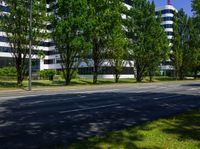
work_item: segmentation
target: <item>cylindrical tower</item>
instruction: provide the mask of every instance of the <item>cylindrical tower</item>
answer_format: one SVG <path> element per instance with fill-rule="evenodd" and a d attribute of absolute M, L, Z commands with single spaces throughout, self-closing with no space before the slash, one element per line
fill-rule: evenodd
<path fill-rule="evenodd" d="M 171 5 L 171 0 L 168 0 L 168 5 Z"/>

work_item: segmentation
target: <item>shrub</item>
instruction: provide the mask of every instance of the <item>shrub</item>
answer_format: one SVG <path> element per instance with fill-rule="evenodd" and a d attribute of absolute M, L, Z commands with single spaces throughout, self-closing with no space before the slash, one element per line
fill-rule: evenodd
<path fill-rule="evenodd" d="M 55 77 L 56 71 L 53 69 L 49 69 L 45 70 L 42 70 L 38 72 L 38 73 L 40 77 L 40 78 L 44 79 L 48 79 L 52 81 L 53 81 L 54 75 Z"/>
<path fill-rule="evenodd" d="M 0 68 L 0 76 L 4 76 L 15 77 L 17 76 L 17 72 L 15 67 L 3 67 L 5 68 Z"/>

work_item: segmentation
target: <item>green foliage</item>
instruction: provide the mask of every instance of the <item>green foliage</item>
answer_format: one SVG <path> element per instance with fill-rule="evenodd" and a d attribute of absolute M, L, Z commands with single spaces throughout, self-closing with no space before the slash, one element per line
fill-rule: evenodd
<path fill-rule="evenodd" d="M 40 77 L 40 78 L 44 79 L 48 79 L 52 81 L 53 81 L 54 75 L 55 77 L 56 71 L 53 69 L 49 69 L 45 70 L 42 70 L 38 72 L 38 74 Z"/>
<path fill-rule="evenodd" d="M 5 76 L 12 77 L 16 77 L 17 73 L 16 68 L 14 67 L 3 67 L 5 68 L 0 68 L 0 76 Z"/>
<path fill-rule="evenodd" d="M 125 19 L 125 24 L 127 28 L 127 38 L 129 38 L 129 55 L 130 59 L 134 61 L 134 70 L 137 82 L 141 82 L 143 79 L 144 75 L 146 71 L 149 71 L 151 75 L 156 71 L 161 62 L 167 58 L 167 54 L 169 53 L 169 43 L 168 43 L 166 34 L 165 34 L 163 29 L 160 25 L 160 20 L 155 18 L 155 7 L 154 3 L 147 2 L 146 0 L 134 0 L 133 2 L 132 9 L 128 10 L 126 15 L 128 16 L 126 20 Z"/>
<path fill-rule="evenodd" d="M 109 36 L 110 32 L 112 32 L 113 27 L 115 27 L 117 22 L 121 19 L 119 16 L 120 12 L 119 11 L 122 5 L 122 1 L 112 0 L 104 0 L 106 1 L 98 0 L 94 1 L 92 0 L 88 0 L 88 5 L 89 9 L 88 14 L 88 18 L 89 26 L 88 31 L 92 45 L 92 48 L 91 55 L 94 62 L 93 77 L 93 83 L 95 84 L 97 83 L 99 71 L 102 64 L 105 60 L 108 47 Z"/>
<path fill-rule="evenodd" d="M 190 75 L 192 73 L 196 76 L 199 71 L 200 62 L 200 58 L 199 33 L 198 28 L 196 24 L 196 20 L 192 18 L 188 18 L 184 11 L 181 9 L 175 17 L 174 26 L 173 28 L 174 32 L 174 36 L 172 42 L 172 52 L 171 56 L 172 64 L 174 67 L 176 74 L 176 78 L 183 79 L 186 75 Z"/>
<path fill-rule="evenodd" d="M 189 25 L 190 29 L 190 32 L 192 40 L 190 40 L 190 47 L 192 47 L 192 64 L 191 68 L 192 66 L 192 71 L 194 74 L 194 75 L 196 79 L 197 75 L 200 71 L 200 36 L 199 38 L 200 30 L 200 1 L 198 0 L 193 0 L 192 2 L 192 6 L 194 14 L 195 14 L 193 19 L 192 17 L 192 22 L 191 20 Z"/>
<path fill-rule="evenodd" d="M 200 17 L 200 1 L 198 0 L 192 0 L 192 9 L 195 14 L 195 16 Z"/>
<path fill-rule="evenodd" d="M 108 35 L 107 50 L 107 57 L 111 66 L 113 71 L 113 75 L 115 76 L 115 82 L 118 83 L 119 78 L 124 66 L 126 62 L 125 60 L 127 57 L 126 58 L 127 52 L 127 42 L 128 42 L 125 35 L 125 31 L 124 31 L 122 22 L 121 13 L 122 3 L 119 1 L 115 1 L 112 6 L 113 8 L 111 11 L 113 16 L 110 20 L 111 24 L 114 24 L 110 31 Z"/>
<path fill-rule="evenodd" d="M 39 50 L 37 54 L 38 58 L 40 59 L 44 59 L 45 58 L 45 54 L 43 50 Z"/>
<path fill-rule="evenodd" d="M 31 2 L 28 0 L 4 0 L 5 3 L 9 9 L 9 13 L 3 13 L 3 10 L 0 10 L 1 11 L 3 15 L 0 20 L 0 26 L 1 30 L 5 32 L 8 39 L 8 41 L 12 51 L 12 54 L 15 60 L 17 73 L 17 82 L 18 86 L 21 86 L 25 75 L 27 70 L 27 61 L 26 61 L 28 53 L 28 49 L 29 39 L 27 38 L 29 34 L 29 8 L 26 6 L 30 6 L 29 2 Z M 46 28 L 45 22 L 46 18 L 46 0 L 34 0 L 33 3 L 33 28 L 32 41 L 35 46 L 39 45 L 38 44 L 44 36 L 44 32 L 41 32 L 41 30 Z"/>
<path fill-rule="evenodd" d="M 78 68 L 80 62 L 83 55 L 87 54 L 87 50 L 91 48 L 90 44 L 87 41 L 84 35 L 86 33 L 85 31 L 87 27 L 87 10 L 88 6 L 87 5 L 87 0 L 79 0 L 73 1 L 75 0 L 59 0 L 58 3 L 58 9 L 54 13 L 52 16 L 52 25 L 53 29 L 52 36 L 54 40 L 56 47 L 60 54 L 62 70 L 65 77 L 66 83 L 66 85 L 70 84 L 71 79 L 74 72 L 70 70 L 76 70 L 74 69 Z"/>

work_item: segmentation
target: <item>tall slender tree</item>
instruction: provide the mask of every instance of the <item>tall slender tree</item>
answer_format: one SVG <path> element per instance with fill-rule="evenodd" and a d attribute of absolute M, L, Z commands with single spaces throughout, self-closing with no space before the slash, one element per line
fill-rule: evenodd
<path fill-rule="evenodd" d="M 157 18 L 156 20 L 154 14 L 155 10 L 155 6 L 153 2 L 150 7 L 150 9 L 152 16 L 148 18 L 150 19 L 148 21 L 149 25 L 147 26 L 147 30 L 145 34 L 146 38 L 145 46 L 147 50 L 148 56 L 146 60 L 148 64 L 147 67 L 147 74 L 149 75 L 150 81 L 151 83 L 153 80 L 153 76 L 155 75 L 156 71 L 159 71 L 160 69 L 160 65 L 163 61 L 167 60 L 170 52 L 169 47 L 169 42 L 166 34 L 163 27 L 161 25 L 162 20 L 161 15 L 157 16 Z"/>
<path fill-rule="evenodd" d="M 192 0 L 192 9 L 194 13 L 194 17 L 192 22 L 192 24 L 190 24 L 190 30 L 192 33 L 191 38 L 193 38 L 190 43 L 194 46 L 195 44 L 195 49 L 193 46 L 193 52 L 194 50 L 193 57 L 193 64 L 192 68 L 194 75 L 195 78 L 197 78 L 198 71 L 199 73 L 200 71 L 200 36 L 199 38 L 200 30 L 200 1 L 198 0 Z M 195 43 L 192 43 L 193 42 Z"/>
<path fill-rule="evenodd" d="M 62 71 L 64 75 L 65 79 L 65 84 L 68 85 L 70 84 L 72 77 L 75 71 L 78 67 L 80 63 L 81 57 L 87 53 L 87 51 L 90 47 L 89 41 L 88 43 L 85 36 L 87 25 L 87 15 L 88 11 L 87 0 L 58 0 L 57 6 L 59 7 L 55 10 L 55 11 L 52 17 L 52 29 L 53 27 L 52 36 L 54 41 L 57 49 L 60 55 Z"/>
<path fill-rule="evenodd" d="M 149 1 L 143 0 L 133 0 L 132 8 L 131 9 L 127 11 L 127 19 L 125 20 L 125 24 L 127 28 L 127 37 L 129 40 L 129 51 L 130 57 L 134 62 L 134 69 L 135 75 L 137 82 L 141 82 L 147 71 L 151 72 L 155 70 L 156 67 L 158 67 L 162 59 L 166 56 L 167 49 L 167 37 L 159 23 L 160 22 L 156 20 L 155 13 L 155 7 L 154 3 L 150 3 Z"/>
<path fill-rule="evenodd" d="M 194 18 L 189 18 L 188 22 L 188 26 L 189 34 L 188 43 L 187 43 L 189 47 L 189 58 L 190 64 L 189 62 L 189 67 L 192 73 L 193 74 L 195 79 L 196 79 L 198 74 L 200 71 L 200 47 L 199 43 L 200 45 L 199 31 L 196 25 L 196 22 Z"/>
<path fill-rule="evenodd" d="M 89 31 L 90 33 L 90 35 L 92 46 L 91 56 L 93 60 L 93 83 L 96 84 L 98 79 L 98 75 L 101 67 L 106 58 L 107 49 L 108 43 L 108 37 L 110 33 L 110 30 L 115 24 L 112 23 L 113 19 L 113 10 L 112 12 L 113 5 L 118 1 L 116 0 L 88 0 L 89 13 L 88 17 L 90 21 L 89 21 L 91 26 Z M 115 5 L 116 7 L 118 6 L 116 5 Z"/>
<path fill-rule="evenodd" d="M 179 10 L 178 14 L 175 15 L 174 25 L 173 26 L 174 34 L 172 42 L 172 54 L 171 56 L 172 64 L 175 70 L 177 80 L 178 79 L 183 80 L 186 75 L 187 75 L 189 71 L 189 67 L 190 59 L 189 57 L 190 53 L 190 49 L 188 43 L 189 36 L 188 23 L 188 18 L 182 8 L 181 10 Z"/>
<path fill-rule="evenodd" d="M 118 83 L 120 76 L 120 75 L 123 70 L 123 69 L 127 62 L 126 63 L 127 54 L 127 50 L 126 45 L 127 47 L 127 41 L 125 37 L 125 34 L 123 33 L 122 26 L 117 26 L 119 27 L 114 27 L 110 34 L 108 44 L 108 48 L 107 52 L 108 54 L 107 58 L 109 59 L 109 63 L 111 66 L 113 74 L 115 78 L 115 82 Z"/>
<path fill-rule="evenodd" d="M 5 32 L 7 40 L 11 49 L 12 54 L 14 58 L 17 72 L 17 85 L 22 87 L 22 83 L 24 79 L 25 74 L 27 73 L 28 63 L 27 61 L 29 49 L 28 45 L 29 43 L 28 34 L 29 36 L 29 9 L 30 8 L 26 7 L 30 5 L 29 0 L 3 0 L 5 1 L 8 12 L 6 13 L 5 14 L 4 10 L 0 10 L 2 15 L 3 15 L 0 20 L 0 27 L 3 32 Z M 32 39 L 34 47 L 36 48 L 39 43 L 44 37 L 44 30 L 46 27 L 45 20 L 46 22 L 46 1 L 44 0 L 34 0 L 33 3 L 33 21 L 32 19 L 33 24 L 33 28 Z"/>
<path fill-rule="evenodd" d="M 110 24 L 110 31 L 108 34 L 107 53 L 106 59 L 107 58 L 109 62 L 109 63 L 111 66 L 112 72 L 114 76 L 115 80 L 115 81 L 117 84 L 120 77 L 121 72 L 122 72 L 125 65 L 126 65 L 126 61 L 125 61 L 127 53 L 127 47 L 126 49 L 127 44 L 127 40 L 125 34 L 125 30 L 123 26 L 122 15 L 122 11 L 124 8 L 122 1 L 117 0 L 113 0 L 110 6 L 111 16 L 109 20 Z"/>

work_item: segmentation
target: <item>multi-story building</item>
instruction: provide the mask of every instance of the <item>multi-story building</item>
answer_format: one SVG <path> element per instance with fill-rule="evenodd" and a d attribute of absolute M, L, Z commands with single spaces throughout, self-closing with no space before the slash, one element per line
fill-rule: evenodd
<path fill-rule="evenodd" d="M 61 68 L 60 61 L 60 57 L 58 53 L 55 48 L 54 42 L 50 39 L 48 40 L 42 41 L 38 47 L 36 48 L 39 50 L 43 50 L 45 55 L 45 59 L 38 59 L 36 55 L 33 60 L 34 61 L 34 65 L 33 69 L 35 70 L 52 69 L 60 70 Z M 167 34 L 169 40 L 171 40 L 173 36 L 173 19 L 174 13 L 178 11 L 171 4 L 169 0 L 168 0 L 168 4 L 165 6 L 161 8 L 156 9 L 156 13 L 157 15 L 160 11 L 161 12 L 163 20 L 162 24 L 164 27 Z M 7 40 L 5 32 L 4 32 L 0 30 L 0 67 L 9 66 L 14 66 L 14 63 L 12 53 L 8 43 Z M 79 75 L 82 77 L 90 77 L 92 76 L 93 68 L 93 63 L 91 59 L 88 63 L 82 62 L 79 67 Z M 108 78 L 112 78 L 113 77 L 110 65 L 109 65 L 108 61 L 105 61 L 102 65 L 100 72 L 100 77 Z M 129 77 L 133 77 L 133 71 L 132 67 L 129 62 L 127 62 L 124 67 L 123 73 L 121 77 L 127 78 Z M 46 5 L 47 9 L 47 13 L 51 13 L 51 11 L 56 8 L 49 3 L 51 3 L 55 1 L 56 0 L 47 0 L 47 4 Z M 172 70 L 171 66 L 169 65 L 163 65 L 161 66 L 162 72 L 165 76 L 166 75 L 168 70 Z M 3 1 L 0 1 L 0 5 L 1 9 L 2 10 L 6 13 L 8 13 L 9 9 Z M 129 8 L 130 8 L 131 2 L 130 0 L 125 0 L 125 5 Z M 34 54 L 38 52 L 33 50 Z M 49 28 L 47 25 L 47 29 L 49 29 L 50 25 Z"/>
<path fill-rule="evenodd" d="M 39 59 L 36 54 L 32 60 L 34 64 L 33 69 L 33 71 L 48 69 L 52 69 L 59 70 L 61 69 L 60 61 L 60 57 L 58 53 L 55 48 L 55 46 L 52 40 L 50 39 L 48 40 L 42 41 L 38 47 L 37 46 L 37 50 L 43 50 L 43 51 L 45 55 L 44 59 Z M 10 66 L 14 66 L 14 61 L 10 46 L 9 45 L 7 41 L 5 32 L 1 31 L 0 32 L 0 67 Z M 93 69 L 93 62 L 92 60 L 88 60 L 86 64 L 86 62 L 82 62 L 79 67 L 79 75 L 82 77 L 92 77 Z M 108 78 L 113 78 L 111 67 L 108 61 L 105 61 L 102 65 L 101 70 L 100 68 L 100 73 L 99 77 Z M 124 67 L 123 74 L 120 76 L 124 78 L 135 77 L 132 75 L 133 71 L 131 67 L 129 62 L 127 62 Z M 57 0 L 46 0 L 47 13 L 51 13 L 56 7 L 56 5 L 52 5 L 53 3 L 55 4 Z M 0 1 L 0 6 L 5 13 L 9 13 L 9 9 L 3 1 Z M 48 32 L 52 32 L 50 30 L 51 25 L 47 25 L 47 28 Z M 33 49 L 33 53 L 37 53 L 37 51 Z M 129 0 L 125 0 L 128 2 L 129 4 Z"/>
<path fill-rule="evenodd" d="M 163 27 L 167 35 L 167 37 L 169 41 L 169 46 L 171 46 L 171 41 L 173 38 L 173 26 L 174 14 L 178 12 L 176 8 L 172 5 L 170 0 L 168 0 L 166 5 L 165 6 L 160 8 L 156 8 L 156 16 L 161 15 L 162 19 L 162 23 L 161 24 Z M 172 68 L 170 60 L 166 61 L 161 64 L 161 73 L 162 75 L 166 75 L 168 76 L 173 75 L 173 66 Z"/>
<path fill-rule="evenodd" d="M 157 17 L 160 13 L 163 21 L 162 22 L 162 26 L 164 27 L 165 31 L 167 34 L 168 39 L 171 40 L 173 37 L 173 24 L 174 14 L 177 13 L 177 9 L 171 4 L 170 0 L 168 0 L 168 4 L 163 7 L 159 8 L 156 8 L 156 15 Z"/>
<path fill-rule="evenodd" d="M 11 50 L 10 45 L 8 42 L 8 39 L 5 32 L 2 30 L 0 30 L 0 67 L 8 67 L 15 66 L 13 55 Z M 33 48 L 32 52 L 33 56 L 32 58 L 33 66 L 32 68 L 34 73 L 35 72 L 38 70 L 43 68 L 43 66 L 40 60 L 37 56 L 37 54 L 39 50 L 43 50 L 45 54 L 47 54 L 48 56 L 50 44 L 51 46 L 52 44 L 53 43 L 47 40 L 45 40 L 40 42 L 38 47 L 37 48 Z M 0 1 L 0 5 L 1 13 L 9 13 L 9 9 L 7 5 L 6 5 L 4 1 Z"/>

